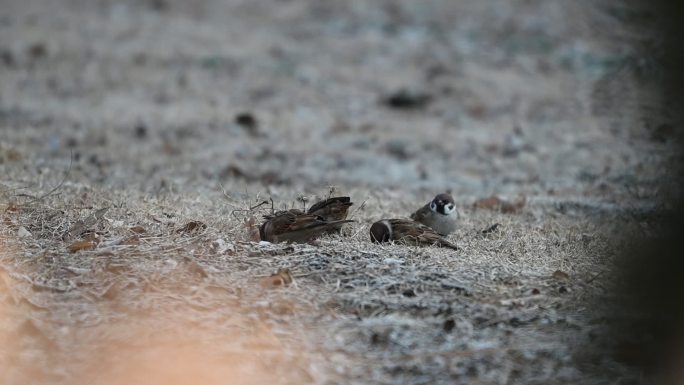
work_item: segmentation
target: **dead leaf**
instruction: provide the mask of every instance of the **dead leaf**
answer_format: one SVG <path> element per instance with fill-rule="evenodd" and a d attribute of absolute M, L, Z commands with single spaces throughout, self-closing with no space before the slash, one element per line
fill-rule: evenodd
<path fill-rule="evenodd" d="M 553 278 L 557 280 L 565 280 L 569 279 L 569 275 L 566 273 L 560 270 L 556 270 L 552 275 Z"/>
<path fill-rule="evenodd" d="M 503 213 L 509 214 L 518 212 L 525 206 L 526 202 L 526 197 L 523 196 L 514 202 L 510 202 L 501 198 L 497 196 L 492 196 L 480 199 L 474 203 L 474 207 L 477 208 L 482 209 L 499 210 Z"/>
<path fill-rule="evenodd" d="M 259 229 L 257 225 L 257 221 L 255 217 L 251 216 L 251 217 L 247 218 L 244 220 L 245 228 L 246 228 L 248 232 L 249 240 L 253 242 L 257 242 L 261 241 L 261 239 Z"/>
<path fill-rule="evenodd" d="M 477 208 L 494 209 L 498 208 L 501 204 L 501 199 L 495 196 L 492 196 L 487 198 L 483 198 L 479 200 L 474 203 L 474 207 Z"/>
<path fill-rule="evenodd" d="M 72 253 L 73 253 L 84 250 L 92 250 L 96 247 L 97 243 L 93 240 L 81 240 L 73 243 L 69 246 L 68 250 Z"/>
<path fill-rule="evenodd" d="M 526 198 L 527 197 L 523 196 L 519 198 L 514 202 L 510 202 L 504 201 L 501 206 L 501 211 L 506 214 L 511 213 L 516 213 L 518 212 L 525 206 L 526 202 Z"/>
<path fill-rule="evenodd" d="M 287 286 L 293 282 L 293 278 L 291 274 L 289 269 L 285 268 L 284 269 L 280 269 L 275 273 L 267 277 L 261 278 L 259 281 L 260 286 L 263 288 L 270 288 L 282 286 Z"/>
<path fill-rule="evenodd" d="M 7 213 L 17 213 L 21 211 L 21 207 L 20 207 L 13 203 L 9 203 L 6 208 L 5 211 Z"/>
<path fill-rule="evenodd" d="M 231 164 L 227 166 L 220 172 L 220 176 L 222 179 L 239 178 L 248 178 L 248 174 L 242 170 L 239 166 L 232 164 Z"/>
<path fill-rule="evenodd" d="M 138 235 L 134 235 L 132 236 L 124 239 L 118 244 L 121 245 L 137 245 L 140 243 Z"/>
<path fill-rule="evenodd" d="M 134 233 L 138 234 L 142 234 L 147 232 L 145 228 L 139 225 L 137 226 L 131 227 L 129 230 Z"/>
<path fill-rule="evenodd" d="M 82 220 L 78 220 L 67 232 L 68 239 L 69 238 L 75 237 L 80 235 L 84 232 L 88 230 L 102 220 L 106 212 L 110 208 L 106 207 L 98 210 Z"/>
<path fill-rule="evenodd" d="M 482 234 L 489 234 L 494 232 L 498 230 L 501 225 L 499 224 L 501 223 L 495 223 L 486 229 L 482 231 Z"/>
<path fill-rule="evenodd" d="M 176 230 L 177 233 L 190 233 L 199 232 L 207 228 L 207 225 L 202 222 L 198 221 L 191 221 L 182 227 Z"/>

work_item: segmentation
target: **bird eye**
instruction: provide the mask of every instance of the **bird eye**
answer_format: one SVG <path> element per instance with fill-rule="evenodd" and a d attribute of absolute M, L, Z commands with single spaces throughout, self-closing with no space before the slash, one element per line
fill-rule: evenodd
<path fill-rule="evenodd" d="M 437 206 L 436 205 L 433 201 L 430 205 L 430 209 L 433 211 L 435 211 Z"/>

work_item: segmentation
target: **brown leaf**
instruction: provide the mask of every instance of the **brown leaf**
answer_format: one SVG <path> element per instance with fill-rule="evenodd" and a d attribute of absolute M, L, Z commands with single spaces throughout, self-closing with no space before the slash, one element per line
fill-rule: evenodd
<path fill-rule="evenodd" d="M 515 201 L 516 202 L 511 202 L 503 201 L 501 208 L 502 213 L 516 213 L 518 212 L 525 206 L 526 202 L 526 197 L 523 196 Z"/>
<path fill-rule="evenodd" d="M 21 207 L 20 207 L 13 203 L 9 203 L 6 208 L 5 211 L 7 213 L 17 213 L 21 211 Z"/>
<path fill-rule="evenodd" d="M 518 212 L 525 206 L 526 202 L 526 197 L 523 196 L 514 202 L 510 202 L 500 198 L 497 196 L 492 196 L 480 199 L 474 203 L 474 207 L 477 208 L 482 209 L 499 210 L 503 213 L 509 214 Z"/>
<path fill-rule="evenodd" d="M 142 234 L 147 232 L 145 228 L 139 225 L 132 227 L 128 230 L 137 234 Z"/>
<path fill-rule="evenodd" d="M 231 164 L 227 166 L 220 172 L 220 176 L 222 179 L 235 178 L 247 178 L 248 174 L 242 170 L 239 166 L 232 164 Z"/>
<path fill-rule="evenodd" d="M 495 223 L 486 229 L 482 231 L 482 234 L 489 234 L 494 232 L 498 230 L 501 225 L 499 224 L 501 223 Z"/>
<path fill-rule="evenodd" d="M 124 239 L 118 244 L 121 245 L 137 245 L 140 243 L 138 235 L 134 235 L 132 236 Z"/>
<path fill-rule="evenodd" d="M 252 216 L 248 218 L 247 217 L 244 221 L 245 227 L 246 228 L 248 232 L 248 236 L 250 241 L 257 242 L 261 241 L 260 233 L 259 231 L 259 227 L 257 226 L 257 222 L 256 217 Z"/>
<path fill-rule="evenodd" d="M 263 288 L 270 288 L 282 286 L 287 286 L 293 282 L 293 278 L 288 268 L 283 268 L 285 269 L 280 269 L 275 273 L 268 277 L 262 278 L 259 281 L 260 286 Z"/>
<path fill-rule="evenodd" d="M 88 230 L 102 220 L 105 214 L 109 208 L 105 207 L 96 211 L 84 219 L 78 221 L 68 230 L 67 235 L 69 237 L 74 237 L 78 236 Z"/>
<path fill-rule="evenodd" d="M 191 221 L 182 227 L 176 230 L 177 233 L 190 233 L 199 232 L 207 228 L 207 225 L 202 222 L 198 221 Z"/>
<path fill-rule="evenodd" d="M 492 197 L 483 198 L 475 202 L 474 205 L 475 208 L 494 209 L 498 208 L 501 204 L 501 199 L 495 196 L 490 196 Z"/>
<path fill-rule="evenodd" d="M 552 275 L 553 278 L 557 280 L 565 280 L 569 279 L 569 275 L 566 273 L 560 270 L 556 270 Z"/>
<path fill-rule="evenodd" d="M 93 250 L 96 246 L 97 245 L 96 241 L 92 240 L 82 240 L 72 243 L 68 248 L 71 253 L 73 253 L 84 250 Z"/>

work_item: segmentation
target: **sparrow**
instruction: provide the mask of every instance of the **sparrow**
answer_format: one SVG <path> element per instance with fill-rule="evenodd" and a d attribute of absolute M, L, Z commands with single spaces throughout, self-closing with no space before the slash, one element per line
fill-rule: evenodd
<path fill-rule="evenodd" d="M 264 216 L 266 220 L 260 227 L 259 230 L 261 240 L 276 243 L 281 242 L 304 243 L 309 241 L 339 226 L 344 223 L 353 222 L 352 220 L 337 220 L 327 221 L 323 217 L 309 214 L 297 209 L 291 209 L 289 210 L 276 212 L 275 214 Z"/>
<path fill-rule="evenodd" d="M 347 218 L 347 214 L 349 207 L 354 204 L 350 201 L 350 197 L 332 197 L 318 202 L 311 206 L 307 212 L 308 214 L 322 217 L 326 221 L 344 220 Z M 328 232 L 333 233 L 339 233 L 343 224 L 342 222 L 335 227 L 331 228 Z"/>
<path fill-rule="evenodd" d="M 332 197 L 318 202 L 311 206 L 307 212 L 308 214 L 321 216 L 326 220 L 346 220 L 348 208 L 354 204 L 350 201 L 350 197 Z"/>
<path fill-rule="evenodd" d="M 455 250 L 459 250 L 456 245 L 446 240 L 431 228 L 420 223 L 406 219 L 383 219 L 374 223 L 370 229 L 370 237 L 372 242 L 380 243 L 384 242 L 393 241 L 402 242 L 411 245 L 435 245 L 441 247 L 447 247 Z"/>
<path fill-rule="evenodd" d="M 451 195 L 445 193 L 437 195 L 428 203 L 412 214 L 410 218 L 431 228 L 441 235 L 445 236 L 453 232 L 456 228 L 456 222 L 459 216 L 458 212 L 456 211 L 454 201 Z"/>

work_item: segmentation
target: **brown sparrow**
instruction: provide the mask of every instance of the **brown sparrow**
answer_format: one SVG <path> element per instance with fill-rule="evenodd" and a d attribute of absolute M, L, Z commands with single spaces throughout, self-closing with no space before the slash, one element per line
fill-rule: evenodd
<path fill-rule="evenodd" d="M 311 206 L 307 212 L 309 214 L 321 216 L 326 220 L 346 220 L 348 208 L 354 204 L 350 201 L 350 197 L 332 197 L 318 202 Z"/>
<path fill-rule="evenodd" d="M 307 212 L 309 214 L 322 217 L 325 221 L 345 220 L 347 217 L 347 213 L 350 206 L 353 205 L 349 197 L 332 197 L 321 201 L 320 201 L 311 206 Z M 342 222 L 327 232 L 339 233 L 343 224 Z"/>
<path fill-rule="evenodd" d="M 436 245 L 442 247 L 447 247 L 458 251 L 457 246 L 449 242 L 429 227 L 414 221 L 406 219 L 383 219 L 376 222 L 371 226 L 370 231 L 371 242 L 379 243 L 393 241 L 402 242 L 411 245 Z"/>
<path fill-rule="evenodd" d="M 456 222 L 459 216 L 458 212 L 456 211 L 454 201 L 451 195 L 443 193 L 435 196 L 433 200 L 419 209 L 411 215 L 411 219 L 430 227 L 439 234 L 444 236 L 453 232 L 456 228 Z"/>
<path fill-rule="evenodd" d="M 276 212 L 275 214 L 264 216 L 266 220 L 260 227 L 259 230 L 261 240 L 275 243 L 282 242 L 305 243 L 339 226 L 344 223 L 353 222 L 352 220 L 339 220 L 327 221 L 323 217 L 305 213 L 297 209 L 291 209 L 289 210 Z"/>

